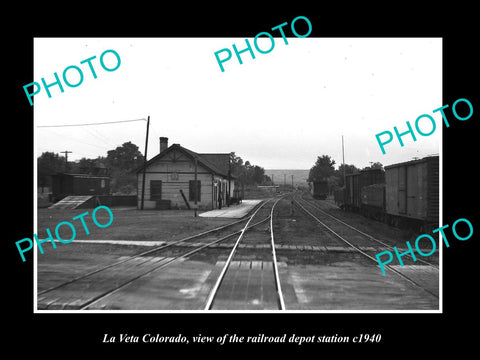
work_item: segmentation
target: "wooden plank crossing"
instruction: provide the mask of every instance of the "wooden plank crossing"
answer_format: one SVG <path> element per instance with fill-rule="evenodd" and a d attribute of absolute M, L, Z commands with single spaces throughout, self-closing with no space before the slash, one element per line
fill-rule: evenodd
<path fill-rule="evenodd" d="M 279 310 L 278 301 L 274 279 L 273 265 L 272 261 L 243 260 L 241 261 L 232 261 L 224 279 L 215 298 L 213 305 L 212 310 Z M 217 266 L 222 265 L 217 262 Z"/>
<path fill-rule="evenodd" d="M 110 310 L 120 309 L 137 310 L 203 310 L 206 299 L 214 282 L 220 273 L 221 267 L 206 263 L 189 260 L 179 263 L 174 263 L 166 267 L 159 271 L 154 271 L 130 284 L 126 286 L 117 292 L 89 306 L 87 310 L 103 309 Z"/>
<path fill-rule="evenodd" d="M 406 265 L 402 266 L 396 265 L 392 265 L 391 267 L 400 272 L 406 276 L 410 278 L 418 284 L 424 287 L 437 296 L 439 296 L 439 273 L 438 269 L 430 266 L 416 265 Z"/>
<path fill-rule="evenodd" d="M 56 203 L 50 206 L 49 209 L 75 209 L 86 202 L 93 198 L 95 196 L 89 195 L 85 196 L 68 196 Z"/>
<path fill-rule="evenodd" d="M 292 310 L 428 310 L 439 310 L 439 300 L 420 288 L 392 273 L 382 275 L 375 266 L 363 266 L 350 262 L 344 262 L 333 265 L 317 265 L 289 266 L 288 273 L 281 276 L 282 284 L 288 281 L 293 285 L 297 301 L 286 305 Z M 428 282 L 433 283 L 434 279 L 430 278 Z"/>
<path fill-rule="evenodd" d="M 39 309 L 78 309 L 87 303 L 107 292 L 123 284 L 136 277 L 146 273 L 170 260 L 170 258 L 160 257 L 138 257 L 126 262 L 65 285 L 40 295 L 38 297 L 37 301 Z"/>

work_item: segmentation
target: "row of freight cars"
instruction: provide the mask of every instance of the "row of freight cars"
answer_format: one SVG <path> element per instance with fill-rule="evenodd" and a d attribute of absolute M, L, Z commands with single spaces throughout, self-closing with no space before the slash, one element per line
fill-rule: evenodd
<path fill-rule="evenodd" d="M 430 156 L 422 159 L 386 166 L 385 170 L 379 169 L 364 170 L 354 174 L 346 175 L 346 186 L 334 192 L 334 201 L 341 207 L 347 210 L 360 212 L 366 216 L 379 220 L 398 227 L 414 227 L 423 230 L 429 229 L 433 226 L 438 227 L 439 217 L 439 156 Z"/>

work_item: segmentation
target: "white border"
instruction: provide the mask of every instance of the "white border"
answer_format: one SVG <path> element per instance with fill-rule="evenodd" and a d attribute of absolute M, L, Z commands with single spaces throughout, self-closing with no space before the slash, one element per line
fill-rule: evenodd
<path fill-rule="evenodd" d="M 60 313 L 71 314 L 128 314 L 132 313 L 143 314 L 154 314 L 158 313 L 163 314 L 243 314 L 247 313 L 252 314 L 337 314 L 387 314 L 398 313 L 403 314 L 407 313 L 418 314 L 438 314 L 443 313 L 443 246 L 439 246 L 439 309 L 431 310 L 287 310 L 205 310 L 38 310 L 37 275 L 37 257 L 38 247 L 35 246 L 33 261 L 34 270 L 33 279 L 33 290 L 34 296 L 33 309 L 33 313 L 38 314 L 56 314 Z M 34 192 L 34 230 L 37 231 L 38 225 L 38 211 L 37 162 L 37 128 L 35 124 L 35 105 L 34 108 L 34 119 L 33 123 L 34 129 L 34 140 L 33 144 L 34 148 L 33 166 L 34 170 L 33 180 Z M 442 226 L 443 222 L 443 126 L 439 126 L 441 131 L 439 149 L 439 202 L 439 221 Z M 443 62 L 444 48 L 443 37 L 432 37 L 432 39 L 441 39 L 442 53 L 441 65 L 442 71 L 442 86 L 443 84 L 443 72 L 444 66 Z M 437 106 L 443 106 L 443 93 L 442 95 L 442 103 Z M 440 243 L 440 233 L 439 235 L 439 245 Z"/>

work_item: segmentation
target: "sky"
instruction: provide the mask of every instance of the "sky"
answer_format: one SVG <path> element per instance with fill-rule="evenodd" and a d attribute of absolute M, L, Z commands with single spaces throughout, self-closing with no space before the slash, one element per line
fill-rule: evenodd
<path fill-rule="evenodd" d="M 169 137 L 169 145 L 177 143 L 198 153 L 228 153 L 233 151 L 244 160 L 268 169 L 310 169 L 320 155 L 330 155 L 338 165 L 342 163 L 342 135 L 345 148 L 345 163 L 362 168 L 375 161 L 387 165 L 440 153 L 443 127 L 440 113 L 432 113 L 442 104 L 442 38 L 287 38 L 288 46 L 281 37 L 276 39 L 273 50 L 266 54 L 259 53 L 249 38 L 256 59 L 247 52 L 241 54 L 243 64 L 239 64 L 232 49 L 234 43 L 240 51 L 246 47 L 245 38 L 34 38 L 34 81 L 40 83 L 43 77 L 47 84 L 54 82 L 54 71 L 58 74 L 64 88 L 63 94 L 56 85 L 50 87 L 52 98 L 48 97 L 44 87 L 34 98 L 35 148 L 39 157 L 44 151 L 56 152 L 70 151 L 68 160 L 106 156 L 107 152 L 128 141 L 134 142 L 144 154 L 147 117 L 151 116 L 147 159 L 159 154 L 159 136 Z M 414 129 L 415 120 L 424 113 L 435 118 L 437 129 L 432 135 L 424 137 L 416 134 L 417 142 L 408 135 L 403 137 L 404 147 L 395 139 L 385 147 L 386 155 L 382 153 L 374 135 L 397 126 L 400 132 L 407 131 L 407 120 Z M 98 60 L 105 50 L 116 50 L 122 62 L 116 71 L 107 72 L 102 68 Z M 77 87 L 66 87 L 62 78 L 64 69 L 72 65 L 78 66 L 84 75 L 83 82 Z M 225 48 L 230 48 L 233 57 L 223 64 L 225 71 L 221 71 L 213 53 Z M 113 68 L 117 61 L 111 52 L 103 57 L 107 67 Z M 44 127 L 90 123 L 117 122 L 112 124 L 72 127 Z M 71 83 L 79 82 L 76 70 L 68 70 L 67 77 Z M 96 56 L 91 62 L 97 76 L 95 80 L 87 64 L 80 61 Z M 270 48 L 270 39 L 264 38 L 257 43 L 262 50 Z M 432 126 L 424 118 L 419 128 L 428 133 Z M 119 121 L 144 119 L 127 123 Z"/>

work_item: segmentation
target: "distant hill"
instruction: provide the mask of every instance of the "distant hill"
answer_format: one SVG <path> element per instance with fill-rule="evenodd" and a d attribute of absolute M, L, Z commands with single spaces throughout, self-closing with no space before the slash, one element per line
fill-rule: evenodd
<path fill-rule="evenodd" d="M 273 174 L 273 180 L 275 184 L 279 185 L 283 185 L 285 180 L 287 185 L 291 185 L 292 181 L 292 174 L 293 176 L 293 181 L 294 185 L 307 185 L 307 181 L 310 169 L 305 170 L 301 169 L 265 169 L 265 175 L 267 175 L 271 178 Z"/>

